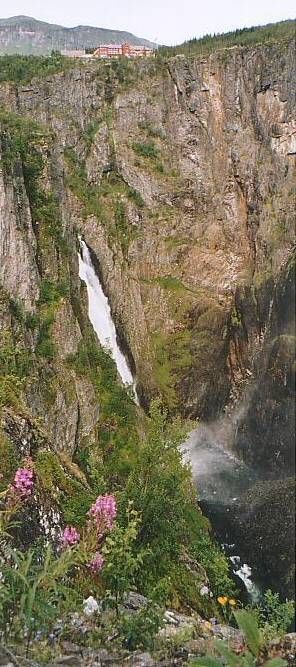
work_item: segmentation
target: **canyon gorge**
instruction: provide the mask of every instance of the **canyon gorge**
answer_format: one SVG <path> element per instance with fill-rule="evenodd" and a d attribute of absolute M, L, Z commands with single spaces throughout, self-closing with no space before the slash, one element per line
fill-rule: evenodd
<path fill-rule="evenodd" d="M 51 526 L 52 537 L 64 515 L 69 523 L 86 507 L 90 497 L 88 474 L 95 466 L 98 484 L 103 463 L 114 487 L 135 459 L 135 434 L 144 430 L 144 415 L 153 399 L 160 397 L 170 416 L 190 420 L 196 449 L 191 458 L 198 489 L 202 484 L 201 457 L 213 448 L 225 450 L 243 465 L 238 502 L 228 499 L 217 508 L 205 493 L 203 509 L 217 528 L 230 525 L 244 561 L 256 567 L 258 577 L 285 597 L 294 594 L 293 536 L 294 324 L 296 91 L 295 45 L 292 39 L 273 43 L 223 49 L 204 56 L 156 57 L 139 62 L 111 61 L 68 66 L 63 71 L 22 82 L 7 81 L 0 84 L 0 326 L 1 333 L 0 446 L 3 485 L 8 482 L 16 462 L 24 456 L 33 456 L 41 483 L 37 504 L 26 518 L 26 530 L 20 529 L 18 540 L 25 546 Z M 99 342 L 91 323 L 97 316 L 90 285 L 101 290 L 97 315 L 104 313 L 105 336 Z M 247 471 L 252 469 L 252 483 L 245 485 Z M 117 353 L 110 359 L 108 339 Z M 232 489 L 226 475 L 221 484 Z M 209 467 L 209 479 L 216 473 Z"/>

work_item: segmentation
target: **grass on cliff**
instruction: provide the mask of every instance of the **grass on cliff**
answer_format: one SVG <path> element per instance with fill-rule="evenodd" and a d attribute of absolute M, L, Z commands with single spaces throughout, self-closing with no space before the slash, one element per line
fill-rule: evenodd
<path fill-rule="evenodd" d="M 44 187 L 43 178 L 45 170 L 48 151 L 54 137 L 47 127 L 31 119 L 12 112 L 0 107 L 0 143 L 5 177 L 9 179 L 13 178 L 16 183 L 19 173 L 19 168 L 21 164 L 25 192 L 23 192 L 22 183 L 18 183 L 20 203 L 26 194 L 28 198 L 33 225 L 38 226 L 37 243 L 39 240 L 39 251 L 42 244 L 46 250 L 52 240 L 61 253 L 67 254 L 67 245 L 64 237 L 61 223 L 59 206 L 57 198 L 53 192 L 51 182 L 49 188 Z"/>
<path fill-rule="evenodd" d="M 14 327 L 12 332 L 8 324 L 2 326 L 0 338 L 0 411 L 2 406 L 11 406 L 22 411 L 24 407 L 22 397 L 24 382 L 32 370 L 33 366 L 33 355 L 31 350 L 25 344 L 23 333 L 25 315 L 19 302 L 14 300 L 2 289 L 0 289 L 0 315 L 7 314 L 14 320 Z"/>
<path fill-rule="evenodd" d="M 168 57 L 181 54 L 188 55 L 201 55 L 211 53 L 217 50 L 237 46 L 254 46 L 258 44 L 262 44 L 280 41 L 284 39 L 295 39 L 295 21 L 290 20 L 268 24 L 264 26 L 257 26 L 239 29 L 226 33 L 210 35 L 208 34 L 200 38 L 195 38 L 185 42 L 183 44 L 171 47 L 161 47 L 157 53 L 161 56 Z"/>
<path fill-rule="evenodd" d="M 30 82 L 33 77 L 42 78 L 52 75 L 70 68 L 74 66 L 74 61 L 61 55 L 57 52 L 53 52 L 51 56 L 9 55 L 0 56 L 0 82 L 11 81 L 24 84 Z"/>
<path fill-rule="evenodd" d="M 85 161 L 79 159 L 72 148 L 67 147 L 65 150 L 65 156 L 69 170 L 67 181 L 70 188 L 83 205 L 82 216 L 86 218 L 91 215 L 95 215 L 107 231 L 111 243 L 117 242 L 126 257 L 129 246 L 132 241 L 137 235 L 137 230 L 130 224 L 127 211 L 127 206 L 129 201 L 133 203 L 138 209 L 144 208 L 144 202 L 139 192 L 129 186 L 117 172 L 113 170 L 103 176 L 100 184 L 89 183 L 85 163 Z"/>

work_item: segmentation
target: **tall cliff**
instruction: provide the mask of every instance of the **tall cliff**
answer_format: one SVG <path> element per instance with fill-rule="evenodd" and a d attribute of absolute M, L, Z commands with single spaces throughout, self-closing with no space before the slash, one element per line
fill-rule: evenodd
<path fill-rule="evenodd" d="M 87 316 L 86 293 L 78 278 L 77 233 L 82 234 L 91 251 L 110 303 L 121 341 L 135 371 L 143 407 L 159 392 L 171 411 L 211 421 L 226 409 L 230 412 L 243 399 L 244 408 L 236 433 L 236 445 L 248 457 L 271 469 L 277 462 L 289 470 L 292 405 L 291 359 L 294 336 L 291 308 L 291 271 L 294 213 L 294 159 L 296 148 L 294 43 L 283 41 L 277 44 L 219 51 L 206 57 L 158 59 L 136 63 L 122 61 L 97 63 L 31 81 L 25 85 L 8 82 L 1 85 L 0 257 L 2 354 L 5 372 L 1 386 L 2 416 L 5 434 L 27 445 L 28 420 L 70 464 L 74 454 L 86 450 L 94 452 L 107 434 L 112 443 L 112 420 L 121 418 L 112 396 L 118 391 L 114 368 L 109 369 L 106 355 L 98 350 Z M 255 449 L 249 446 L 264 424 L 264 433 Z"/>
<path fill-rule="evenodd" d="M 48 198 L 54 199 L 56 210 L 52 214 L 60 242 L 68 238 L 73 253 L 75 232 L 80 231 L 95 253 L 116 320 L 135 364 L 143 398 L 160 389 L 171 408 L 178 407 L 191 416 L 215 417 L 252 371 L 252 362 L 267 334 L 269 305 L 264 303 L 265 292 L 271 300 L 273 289 L 290 258 L 293 235 L 293 167 L 295 147 L 295 110 L 293 106 L 294 49 L 292 43 L 252 49 L 232 49 L 201 59 L 174 58 L 165 63 L 108 63 L 62 73 L 26 86 L 2 85 L 0 92 L 0 106 L 26 119 L 33 119 L 41 126 L 35 130 L 36 139 L 29 138 L 38 159 L 43 160 L 39 175 Z M 56 247 L 39 257 L 46 226 L 40 210 L 33 212 L 21 158 L 15 175 L 3 174 L 2 215 L 4 221 L 1 283 L 13 298 L 21 298 L 27 309 L 34 311 L 42 278 L 57 280 L 59 268 Z M 79 337 L 73 321 L 73 332 L 60 336 L 61 344 L 70 347 L 59 354 L 68 354 Z M 55 328 L 71 325 L 68 317 L 57 315 Z M 77 273 L 73 259 L 73 277 Z"/>

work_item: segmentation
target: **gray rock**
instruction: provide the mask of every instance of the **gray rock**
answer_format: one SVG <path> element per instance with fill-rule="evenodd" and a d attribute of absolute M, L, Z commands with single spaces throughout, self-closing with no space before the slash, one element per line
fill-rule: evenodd
<path fill-rule="evenodd" d="M 139 653 L 137 654 L 133 654 L 130 659 L 126 662 L 126 664 L 131 666 L 132 667 L 156 667 L 157 663 L 155 661 L 152 657 L 150 653 Z"/>
<path fill-rule="evenodd" d="M 239 630 L 230 626 L 218 624 L 214 625 L 213 626 L 213 634 L 218 638 L 224 639 L 227 640 L 233 640 L 242 642 L 244 641 L 244 637 L 243 633 Z"/>
<path fill-rule="evenodd" d="M 136 592 L 132 591 L 131 590 L 124 600 L 123 605 L 125 608 L 134 610 L 138 610 L 142 609 L 146 607 L 148 603 L 148 599 L 144 596 Z"/>
<path fill-rule="evenodd" d="M 62 656 L 57 659 L 52 663 L 51 667 L 78 667 L 82 664 L 82 660 L 77 655 L 71 654 L 73 655 L 66 655 Z"/>

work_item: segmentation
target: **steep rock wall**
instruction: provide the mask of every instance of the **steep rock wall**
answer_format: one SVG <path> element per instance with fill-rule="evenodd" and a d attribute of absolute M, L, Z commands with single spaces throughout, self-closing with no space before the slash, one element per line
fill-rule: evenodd
<path fill-rule="evenodd" d="M 228 49 L 203 58 L 178 57 L 163 61 L 98 63 L 26 85 L 3 84 L 0 89 L 0 105 L 25 118 L 33 118 L 52 133 L 51 143 L 42 147 L 46 159 L 42 178 L 45 190 L 50 189 L 58 201 L 61 239 L 66 239 L 70 249 L 69 268 L 72 302 L 66 297 L 55 311 L 53 332 L 58 349 L 51 367 L 60 384 L 50 411 L 43 407 L 38 384 L 29 391 L 36 414 L 43 413 L 57 446 L 74 451 L 78 420 L 82 431 L 94 428 L 92 389 L 70 375 L 64 384 L 65 356 L 76 351 L 81 333 L 76 310 L 86 310 L 80 298 L 75 253 L 75 232 L 81 232 L 97 258 L 100 274 L 112 305 L 113 313 L 123 342 L 135 366 L 143 403 L 160 390 L 171 410 L 180 410 L 189 416 L 210 419 L 240 398 L 253 378 L 253 363 L 265 346 L 271 298 L 270 284 L 275 282 L 289 260 L 293 242 L 294 199 L 293 194 L 293 153 L 295 149 L 295 113 L 293 93 L 295 45 L 284 42 L 270 46 Z M 32 223 L 25 196 L 19 214 L 9 215 L 9 227 L 5 226 L 3 257 L 6 268 L 5 288 L 31 310 L 37 302 L 39 275 L 55 282 L 64 263 L 50 243 L 42 250 L 43 218 Z M 12 182 L 6 182 L 4 222 L 12 197 Z M 7 247 L 21 258 L 20 263 L 8 254 Z M 265 305 L 261 309 L 253 306 L 261 300 Z M 40 251 L 33 254 L 36 243 Z"/>

